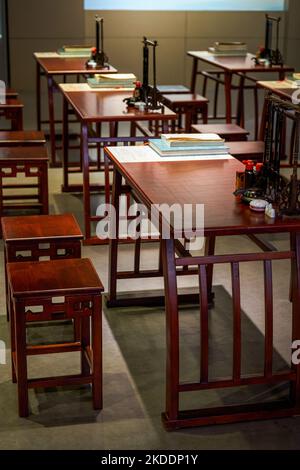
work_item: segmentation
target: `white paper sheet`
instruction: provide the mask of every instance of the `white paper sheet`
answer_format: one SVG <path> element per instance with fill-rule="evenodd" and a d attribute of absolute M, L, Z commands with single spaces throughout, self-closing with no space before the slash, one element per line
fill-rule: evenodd
<path fill-rule="evenodd" d="M 155 162 L 185 161 L 194 161 L 217 160 L 227 160 L 234 158 L 230 155 L 213 155 L 199 156 L 195 155 L 191 156 L 177 157 L 172 156 L 170 157 L 161 157 L 153 150 L 147 145 L 140 145 L 133 147 L 108 147 L 111 152 L 120 163 L 132 163 Z"/>

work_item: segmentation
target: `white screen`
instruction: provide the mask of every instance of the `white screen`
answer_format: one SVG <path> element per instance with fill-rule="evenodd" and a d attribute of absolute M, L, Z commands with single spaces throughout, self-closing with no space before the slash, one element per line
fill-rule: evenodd
<path fill-rule="evenodd" d="M 197 10 L 208 11 L 281 11 L 285 9 L 285 0 L 252 0 L 248 1 L 242 0 L 163 0 L 165 1 L 157 0 L 85 0 L 85 9 L 90 10 L 166 10 L 197 11 Z"/>

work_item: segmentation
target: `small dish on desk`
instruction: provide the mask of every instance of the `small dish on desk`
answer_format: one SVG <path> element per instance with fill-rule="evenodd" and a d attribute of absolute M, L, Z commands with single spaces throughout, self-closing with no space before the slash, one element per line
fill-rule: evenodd
<path fill-rule="evenodd" d="M 259 212 L 265 212 L 265 210 L 268 204 L 268 202 L 264 200 L 260 199 L 255 199 L 250 202 L 249 206 L 252 211 Z"/>

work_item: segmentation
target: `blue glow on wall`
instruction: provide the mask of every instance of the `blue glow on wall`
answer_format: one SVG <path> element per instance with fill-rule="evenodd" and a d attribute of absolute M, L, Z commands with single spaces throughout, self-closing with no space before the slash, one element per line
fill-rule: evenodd
<path fill-rule="evenodd" d="M 248 1 L 242 0 L 163 0 L 105 0 L 85 0 L 85 9 L 90 10 L 153 10 L 155 11 L 160 10 L 195 11 L 199 10 L 206 11 L 283 11 L 285 8 L 285 0 L 252 0 Z"/>

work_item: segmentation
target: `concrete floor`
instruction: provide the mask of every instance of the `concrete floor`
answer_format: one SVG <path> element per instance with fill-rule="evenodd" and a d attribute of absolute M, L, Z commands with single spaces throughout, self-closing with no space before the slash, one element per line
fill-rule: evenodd
<path fill-rule="evenodd" d="M 164 431 L 160 421 L 160 412 L 164 410 L 164 325 L 162 309 L 125 309 L 123 318 L 119 309 L 104 313 L 104 410 L 100 413 L 93 412 L 89 387 L 79 389 L 30 391 L 31 416 L 27 419 L 19 419 L 17 412 L 17 401 L 16 386 L 11 382 L 10 369 L 9 329 L 5 317 L 4 275 L 3 268 L 3 247 L 1 243 L 0 248 L 0 269 L 2 282 L 0 288 L 0 340 L 5 340 L 7 364 L 0 367 L 0 449 L 186 449 L 300 449 L 300 418 L 295 418 L 207 427 L 168 433 Z M 262 269 L 258 263 L 244 265 L 241 272 L 242 284 L 242 306 L 244 311 L 245 329 L 248 334 L 247 346 L 244 351 L 245 361 L 250 360 L 261 343 L 261 333 L 264 328 L 264 311 L 262 287 Z M 290 348 L 291 306 L 288 300 L 289 278 L 289 263 L 279 261 L 275 266 L 274 281 L 275 319 L 274 346 L 279 363 L 290 360 Z M 82 203 L 80 195 L 61 194 L 62 169 L 49 169 L 50 213 L 73 212 L 81 223 L 82 217 Z M 77 353 L 67 355 L 61 355 L 30 359 L 30 375 L 42 375 L 46 369 L 51 374 L 70 373 L 78 367 Z M 214 283 L 219 301 L 215 315 L 222 315 L 231 286 L 227 268 L 219 267 L 215 271 Z M 91 258 L 104 284 L 107 289 L 108 247 L 83 247 L 83 256 Z M 217 253 L 246 252 L 253 249 L 253 244 L 245 237 L 225 237 L 217 242 Z M 145 249 L 142 262 L 144 267 L 153 267 L 157 256 L 157 247 L 149 244 Z M 146 289 L 144 281 L 122 281 L 119 285 L 119 291 L 136 291 Z M 125 269 L 132 265 L 132 254 L 130 246 L 122 246 L 119 267 Z M 288 238 L 282 235 L 269 238 L 279 249 L 288 248 Z M 183 328 L 190 332 L 195 327 L 195 318 L 183 313 Z M 180 287 L 193 287 L 197 285 L 197 278 L 180 279 Z M 147 290 L 162 288 L 162 280 L 157 279 L 147 281 Z M 220 345 L 225 341 L 228 328 L 225 317 Z M 218 367 L 222 368 L 226 358 L 221 356 L 216 361 Z M 190 371 L 195 359 L 187 358 L 187 367 Z M 193 337 L 186 336 L 188 342 L 193 342 Z M 251 395 L 264 393 L 259 389 Z M 215 329 L 221 328 L 217 320 Z M 68 334 L 65 324 L 63 334 Z M 217 399 L 228 399 L 220 395 Z M 27 128 L 32 123 L 28 119 Z M 31 105 L 29 112 L 34 112 Z"/>

